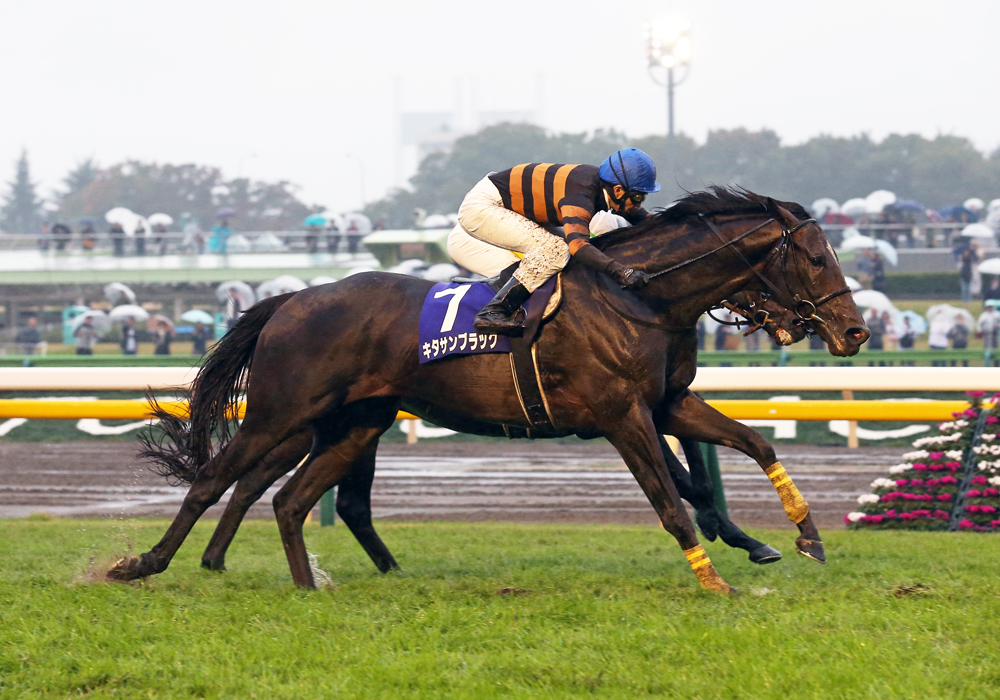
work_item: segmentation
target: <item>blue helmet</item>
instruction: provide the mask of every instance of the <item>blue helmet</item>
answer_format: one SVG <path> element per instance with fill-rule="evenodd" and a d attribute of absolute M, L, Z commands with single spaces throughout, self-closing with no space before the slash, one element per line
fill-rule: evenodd
<path fill-rule="evenodd" d="M 661 187 L 656 181 L 656 168 L 651 158 L 641 150 L 634 148 L 626 148 L 618 151 L 603 161 L 599 168 L 599 175 L 602 180 L 613 185 L 620 185 L 627 191 L 637 191 L 647 193 L 654 193 L 660 191 Z"/>

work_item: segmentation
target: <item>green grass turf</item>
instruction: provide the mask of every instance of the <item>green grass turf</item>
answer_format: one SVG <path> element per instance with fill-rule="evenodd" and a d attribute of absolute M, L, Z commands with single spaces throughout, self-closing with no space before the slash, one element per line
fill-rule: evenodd
<path fill-rule="evenodd" d="M 306 541 L 335 582 L 337 588 L 306 592 L 293 588 L 273 522 L 246 522 L 234 545 L 226 574 L 203 571 L 197 565 L 213 523 L 199 524 L 167 572 L 140 585 L 77 583 L 92 557 L 104 558 L 133 544 L 141 552 L 161 536 L 165 522 L 28 520 L 0 524 L 0 697 L 455 698 L 681 697 L 686 698 L 990 698 L 1000 693 L 996 629 L 1000 617 L 999 538 L 964 534 L 837 531 L 826 534 L 830 563 L 825 567 L 793 554 L 791 530 L 756 533 L 787 553 L 784 562 L 761 568 L 720 544 L 706 546 L 722 575 L 746 593 L 734 598 L 700 591 L 671 537 L 656 528 L 471 524 L 382 524 L 379 529 L 406 573 L 379 576 L 345 528 L 308 526 Z M 518 597 L 497 594 L 509 585 L 531 591 Z M 900 586 L 923 587 L 900 598 L 892 590 Z"/>

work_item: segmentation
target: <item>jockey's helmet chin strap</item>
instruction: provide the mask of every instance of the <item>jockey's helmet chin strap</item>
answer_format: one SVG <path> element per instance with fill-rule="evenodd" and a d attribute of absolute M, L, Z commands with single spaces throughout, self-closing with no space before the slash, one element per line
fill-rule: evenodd
<path fill-rule="evenodd" d="M 631 191 L 624 165 L 623 158 L 619 149 L 616 154 L 618 155 L 621 169 L 621 178 L 615 171 L 612 164 L 611 170 L 618 182 L 618 186 L 622 187 L 624 191 L 622 198 L 616 198 L 614 194 L 614 185 L 612 185 L 610 192 L 606 189 L 604 189 L 610 201 L 614 201 L 618 208 L 615 213 L 622 214 L 625 210 L 625 204 Z"/>

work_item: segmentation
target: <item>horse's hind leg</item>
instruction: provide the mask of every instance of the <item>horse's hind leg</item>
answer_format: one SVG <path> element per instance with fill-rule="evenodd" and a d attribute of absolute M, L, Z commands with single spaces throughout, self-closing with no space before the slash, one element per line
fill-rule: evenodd
<path fill-rule="evenodd" d="M 262 497 L 269 487 L 278 479 L 296 467 L 308 455 L 312 440 L 312 431 L 303 431 L 282 443 L 239 480 L 222 516 L 202 557 L 201 566 L 208 569 L 225 572 L 225 555 L 243 519 L 251 506 Z"/>
<path fill-rule="evenodd" d="M 382 574 L 399 566 L 374 529 L 371 518 L 371 491 L 375 468 L 375 459 L 378 442 L 377 438 L 371 442 L 349 473 L 338 483 L 336 508 L 338 514 L 364 549 Z"/>
<path fill-rule="evenodd" d="M 797 525 L 801 535 L 795 540 L 798 552 L 821 563 L 826 561 L 823 543 L 809 511 L 809 506 L 777 459 L 772 447 L 755 431 L 721 414 L 691 392 L 686 392 L 675 400 L 665 417 L 662 429 L 670 434 L 734 448 L 754 459 L 767 474 L 780 497 L 786 513 L 791 521 Z"/>
<path fill-rule="evenodd" d="M 241 428 L 223 453 L 211 459 L 191 486 L 177 515 L 162 539 L 149 551 L 138 557 L 126 557 L 117 562 L 107 575 L 110 580 L 128 581 L 160 573 L 165 570 L 195 523 L 207 509 L 216 503 L 230 486 L 274 446 L 274 439 L 265 432 L 246 432 Z"/>
<path fill-rule="evenodd" d="M 704 462 L 699 442 L 684 437 L 680 442 L 685 454 L 690 470 L 690 476 L 672 453 L 665 455 L 672 475 L 677 472 L 691 480 L 690 497 L 686 497 L 678 482 L 678 488 L 682 497 L 689 501 L 696 509 L 696 520 L 701 530 L 712 542 L 716 538 L 707 534 L 706 528 L 715 533 L 730 547 L 743 549 L 748 552 L 750 561 L 759 564 L 772 563 L 781 560 L 781 552 L 747 535 L 726 516 L 721 513 L 715 504 L 714 485 Z M 672 465 L 671 461 L 675 462 L 676 466 Z"/>
<path fill-rule="evenodd" d="M 277 494 L 273 502 L 278 526 L 294 583 L 300 587 L 314 588 L 315 584 L 303 538 L 302 527 L 306 516 L 324 494 L 338 483 L 377 441 L 378 437 L 394 423 L 399 401 L 390 399 L 370 399 L 344 407 L 331 425 L 317 427 L 312 449 L 308 460 Z"/>

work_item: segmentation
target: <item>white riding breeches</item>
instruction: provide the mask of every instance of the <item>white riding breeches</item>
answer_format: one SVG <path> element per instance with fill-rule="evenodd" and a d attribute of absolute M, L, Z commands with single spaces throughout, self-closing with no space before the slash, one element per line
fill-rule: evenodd
<path fill-rule="evenodd" d="M 447 251 L 449 256 L 459 265 L 474 273 L 488 277 L 492 277 L 520 259 L 514 252 L 484 242 L 468 234 L 460 225 L 456 225 L 450 233 L 447 240 Z"/>
<path fill-rule="evenodd" d="M 485 177 L 467 194 L 458 212 L 459 222 L 465 232 L 482 242 L 510 251 L 524 253 L 523 258 L 514 276 L 528 291 L 533 291 L 553 275 L 562 270 L 570 260 L 569 248 L 564 240 L 523 216 L 504 207 L 500 193 L 489 177 Z"/>

